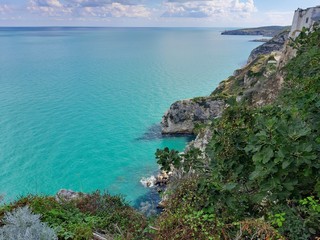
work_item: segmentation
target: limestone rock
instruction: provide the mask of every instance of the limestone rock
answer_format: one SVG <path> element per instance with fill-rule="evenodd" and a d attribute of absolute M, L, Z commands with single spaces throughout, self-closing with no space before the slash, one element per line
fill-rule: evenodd
<path fill-rule="evenodd" d="M 288 39 L 289 31 L 289 29 L 286 29 L 286 30 L 278 34 L 272 38 L 272 39 L 265 43 L 259 46 L 253 50 L 252 51 L 248 59 L 248 63 L 252 62 L 255 59 L 259 56 L 262 55 L 269 54 L 275 51 L 280 51 L 284 48 L 286 40 Z"/>
<path fill-rule="evenodd" d="M 156 177 L 152 175 L 153 176 L 147 177 L 143 177 L 140 181 L 140 182 L 144 187 L 148 187 L 149 188 L 154 187 L 157 181 Z"/>
<path fill-rule="evenodd" d="M 208 127 L 207 127 L 197 135 L 195 140 L 191 141 L 187 146 L 185 150 L 185 152 L 187 152 L 191 149 L 193 148 L 197 148 L 201 150 L 204 154 L 206 148 L 212 137 L 212 130 Z"/>
<path fill-rule="evenodd" d="M 65 189 L 61 189 L 56 195 L 55 197 L 58 202 L 63 201 L 68 201 L 66 202 L 71 201 L 79 198 L 84 195 L 81 193 L 70 190 Z"/>
<path fill-rule="evenodd" d="M 169 109 L 164 115 L 161 122 L 162 130 L 162 134 L 192 134 L 196 123 L 208 123 L 213 119 L 221 116 L 222 112 L 226 105 L 223 100 L 216 100 L 209 97 L 200 98 L 185 100 L 178 101 L 172 104 Z"/>

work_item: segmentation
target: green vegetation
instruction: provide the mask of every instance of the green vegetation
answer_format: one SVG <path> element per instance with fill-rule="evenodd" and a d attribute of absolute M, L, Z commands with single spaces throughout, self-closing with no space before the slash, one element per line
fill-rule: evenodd
<path fill-rule="evenodd" d="M 182 173 L 187 173 L 191 171 L 192 170 L 204 170 L 206 169 L 205 164 L 206 166 L 206 162 L 201 155 L 201 151 L 199 149 L 195 148 L 191 148 L 188 152 L 181 154 L 177 151 L 175 150 L 171 150 L 167 147 L 162 150 L 158 149 L 157 150 L 155 154 L 156 155 L 157 163 L 161 166 L 161 170 L 168 172 L 174 169 L 178 169 L 182 171 Z"/>
<path fill-rule="evenodd" d="M 259 88 L 263 84 L 271 79 L 274 79 L 276 74 L 276 68 L 275 64 L 271 64 L 267 63 L 271 60 L 274 60 L 274 54 L 262 55 L 258 57 L 243 68 L 236 70 L 234 75 L 230 77 L 226 80 L 222 81 L 216 89 L 211 94 L 210 98 L 218 98 L 226 100 L 230 106 L 234 101 L 231 100 L 234 99 L 238 96 L 242 96 L 250 105 L 253 101 L 252 99 L 254 95 L 259 95 Z M 277 85 L 275 85 L 273 91 L 278 92 Z"/>
<path fill-rule="evenodd" d="M 40 215 L 36 215 L 31 212 L 27 205 L 26 207 L 20 208 L 15 209 L 12 213 L 6 213 L 3 219 L 5 226 L 0 228 L 0 240 L 24 240 L 26 239 L 31 240 L 57 240 L 57 237 L 53 229 L 49 228 L 47 224 L 40 222 Z"/>
<path fill-rule="evenodd" d="M 169 171 L 175 168 L 179 176 L 170 183 L 165 193 L 168 197 L 165 204 L 165 211 L 156 219 L 147 219 L 125 203 L 121 197 L 96 192 L 68 202 L 61 202 L 52 197 L 30 196 L 21 198 L 16 202 L 0 207 L 0 227 L 7 226 L 5 214 L 27 205 L 33 213 L 42 215 L 40 220 L 55 231 L 59 239 L 92 239 L 93 232 L 102 233 L 112 239 L 215 239 L 288 239 L 292 240 L 309 239 L 319 239 L 320 235 L 320 60 L 320 28 L 316 28 L 312 33 L 305 29 L 292 45 L 297 51 L 297 56 L 288 63 L 281 71 L 285 71 L 285 80 L 278 98 L 270 104 L 258 108 L 245 99 L 239 102 L 235 101 L 235 96 L 240 94 L 244 81 L 244 72 L 223 82 L 212 95 L 227 96 L 229 106 L 224 112 L 221 118 L 215 119 L 209 127 L 213 133 L 205 153 L 193 148 L 183 154 L 168 148 L 156 151 L 157 162 L 161 165 L 162 170 Z M 253 61 L 245 70 L 252 79 L 267 80 L 276 75 L 276 69 L 267 63 L 273 56 L 265 56 Z M 205 126 L 198 126 L 200 131 Z"/>
<path fill-rule="evenodd" d="M 226 109 L 222 117 L 214 121 L 210 127 L 213 132 L 213 136 L 205 152 L 211 160 L 209 170 L 204 173 L 199 172 L 191 177 L 187 175 L 176 187 L 174 191 L 170 191 L 166 211 L 158 218 L 159 232 L 159 239 L 315 239 L 320 236 L 320 134 L 320 29 L 316 28 L 314 32 L 309 32 L 305 29 L 292 45 L 297 49 L 297 56 L 289 62 L 283 70 L 286 74 L 284 85 L 278 99 L 271 104 L 256 109 L 246 102 L 234 103 Z M 236 91 L 234 78 L 223 83 L 224 87 L 217 90 L 217 94 Z M 260 69 L 261 64 L 254 68 L 257 63 L 264 58 L 260 58 L 249 66 L 255 78 L 264 70 Z"/>
<path fill-rule="evenodd" d="M 0 225 L 6 224 L 3 218 L 5 212 L 10 212 L 20 207 L 29 206 L 33 213 L 41 215 L 41 221 L 47 223 L 56 233 L 59 239 L 92 239 L 93 232 L 103 233 L 113 239 L 144 239 L 144 229 L 146 226 L 146 218 L 133 209 L 119 196 L 112 196 L 106 193 L 102 194 L 98 192 L 91 193 L 93 194 L 84 195 L 79 198 L 69 202 L 65 201 L 57 201 L 54 197 L 42 196 L 30 196 L 24 197 L 15 202 L 0 208 Z"/>

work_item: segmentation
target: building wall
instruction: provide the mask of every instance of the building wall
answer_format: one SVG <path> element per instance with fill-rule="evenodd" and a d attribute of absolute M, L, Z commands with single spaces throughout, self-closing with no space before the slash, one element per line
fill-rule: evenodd
<path fill-rule="evenodd" d="M 297 9 L 295 12 L 291 29 L 289 36 L 292 38 L 296 38 L 299 34 L 303 27 L 309 28 L 312 27 L 315 22 L 320 20 L 319 18 L 318 20 L 318 16 L 320 16 L 320 6 L 316 6 L 318 7 L 314 7 L 303 10 L 304 9 Z"/>

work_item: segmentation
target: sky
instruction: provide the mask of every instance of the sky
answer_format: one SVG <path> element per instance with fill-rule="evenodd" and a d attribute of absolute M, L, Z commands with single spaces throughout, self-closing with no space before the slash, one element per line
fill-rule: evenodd
<path fill-rule="evenodd" d="M 320 0 L 0 0 L 0 26 L 94 26 L 117 27 L 249 27 L 273 25 L 290 25 L 292 21 L 294 11 L 298 8 L 305 8 L 320 5 Z"/>

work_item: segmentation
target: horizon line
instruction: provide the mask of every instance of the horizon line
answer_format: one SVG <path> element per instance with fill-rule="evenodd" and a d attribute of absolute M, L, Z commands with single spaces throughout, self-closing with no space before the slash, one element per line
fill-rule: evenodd
<path fill-rule="evenodd" d="M 84 26 L 71 26 L 73 25 L 67 26 L 52 25 L 34 26 L 29 25 L 25 26 L 0 26 L 0 28 L 227 28 L 236 28 L 240 29 L 253 28 L 272 27 L 287 27 L 292 25 L 268 25 L 252 27 L 243 27 L 232 26 L 234 27 L 226 26 L 219 27 L 215 26 L 206 26 L 202 27 L 198 26 Z"/>

